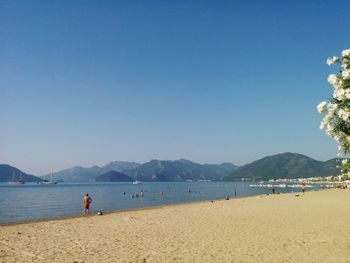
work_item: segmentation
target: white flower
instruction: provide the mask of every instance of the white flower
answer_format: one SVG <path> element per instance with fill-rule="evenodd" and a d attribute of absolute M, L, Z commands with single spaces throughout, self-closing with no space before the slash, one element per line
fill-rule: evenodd
<path fill-rule="evenodd" d="M 343 85 L 343 81 L 334 74 L 330 74 L 328 78 L 328 82 L 336 89 L 342 88 L 340 87 Z"/>
<path fill-rule="evenodd" d="M 333 86 L 335 86 L 335 84 L 336 84 L 338 80 L 336 75 L 334 74 L 330 74 L 328 78 L 328 82 Z"/>
<path fill-rule="evenodd" d="M 334 133 L 335 127 L 330 123 L 328 124 L 327 124 L 326 128 L 326 132 L 330 137 L 334 137 L 335 135 L 335 131 Z"/>
<path fill-rule="evenodd" d="M 325 126 L 324 122 L 321 121 L 320 128 L 321 130 L 325 128 Z"/>
<path fill-rule="evenodd" d="M 350 152 L 350 136 L 341 131 L 341 125 L 346 124 L 346 125 L 350 124 L 350 103 L 347 102 L 350 100 L 350 88 L 348 85 L 350 78 L 350 49 L 342 50 L 342 57 L 331 56 L 327 60 L 327 64 L 332 65 L 340 62 L 342 71 L 338 74 L 330 74 L 328 77 L 328 82 L 334 87 L 333 94 L 334 102 L 322 102 L 317 105 L 318 112 L 325 115 L 320 125 L 320 129 L 324 129 L 327 135 L 328 135 L 337 141 L 339 152 L 338 156 L 344 156 L 344 153 Z M 350 159 L 344 159 L 341 163 L 349 165 L 350 163 Z M 348 167 L 345 172 L 349 172 Z"/>
<path fill-rule="evenodd" d="M 342 56 L 345 57 L 350 55 L 350 49 L 346 49 L 348 50 L 343 50 L 342 52 Z"/>
<path fill-rule="evenodd" d="M 340 136 L 336 134 L 334 137 L 335 140 L 339 143 L 339 142 L 341 139 L 341 137 Z"/>
<path fill-rule="evenodd" d="M 328 106 L 329 111 L 335 111 L 337 109 L 338 105 L 334 103 L 329 103 Z"/>
<path fill-rule="evenodd" d="M 331 119 L 332 118 L 328 115 L 327 114 L 323 120 L 323 122 L 326 126 L 327 125 L 330 123 Z"/>
<path fill-rule="evenodd" d="M 328 123 L 327 125 L 327 129 L 329 132 L 333 132 L 335 128 L 331 123 Z"/>
<path fill-rule="evenodd" d="M 334 90 L 333 95 L 334 98 L 339 100 L 343 100 L 346 99 L 345 92 L 345 90 L 340 88 L 341 89 L 338 89 Z"/>
<path fill-rule="evenodd" d="M 346 111 L 342 109 L 341 108 L 338 112 L 338 116 L 344 121 L 348 121 L 350 116 L 350 112 L 348 111 Z"/>
<path fill-rule="evenodd" d="M 338 60 L 339 62 L 339 58 L 335 56 L 327 58 L 327 63 L 329 66 L 335 64 Z"/>
<path fill-rule="evenodd" d="M 343 70 L 342 73 L 342 77 L 345 79 L 349 79 L 350 77 L 350 69 L 346 69 L 348 70 Z"/>
<path fill-rule="evenodd" d="M 338 105 L 334 103 L 329 103 L 328 105 L 328 109 L 331 110 L 336 110 L 338 107 Z"/>
<path fill-rule="evenodd" d="M 318 112 L 322 114 L 322 113 L 326 113 L 327 111 L 327 106 L 326 108 L 327 102 L 323 101 L 324 102 L 319 103 L 317 107 Z"/>
<path fill-rule="evenodd" d="M 350 68 L 350 64 L 349 66 L 350 62 L 350 58 L 349 60 L 350 56 L 349 55 L 349 59 L 348 57 L 343 58 L 341 61 L 342 62 L 341 65 L 342 69 L 344 70 L 348 68 Z"/>
<path fill-rule="evenodd" d="M 349 115 L 347 114 L 345 114 L 341 117 L 343 121 L 348 121 L 349 117 Z"/>
<path fill-rule="evenodd" d="M 343 84 L 343 81 L 340 79 L 339 78 L 337 82 L 334 87 L 336 89 L 337 89 L 341 88 Z"/>

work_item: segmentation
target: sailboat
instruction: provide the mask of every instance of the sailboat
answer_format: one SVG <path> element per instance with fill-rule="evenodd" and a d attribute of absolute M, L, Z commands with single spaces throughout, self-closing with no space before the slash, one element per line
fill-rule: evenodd
<path fill-rule="evenodd" d="M 136 177 L 134 181 L 133 182 L 134 185 L 141 184 L 142 184 L 142 182 L 137 180 L 137 172 L 136 174 L 135 178 Z"/>
<path fill-rule="evenodd" d="M 12 180 L 7 183 L 12 184 L 16 184 L 16 185 L 20 184 L 24 184 L 25 182 L 26 181 L 22 180 L 22 173 L 20 173 L 19 179 L 15 179 L 15 171 L 13 171 L 13 173 Z"/>
<path fill-rule="evenodd" d="M 52 180 L 52 170 L 51 170 L 50 174 L 50 178 L 51 179 L 47 180 L 43 178 L 45 180 L 40 183 L 42 184 L 51 184 L 49 185 L 53 184 L 57 184 L 59 182 L 56 180 Z"/>
<path fill-rule="evenodd" d="M 52 171 L 51 169 L 50 176 L 50 180 L 46 183 L 49 184 L 56 184 L 59 182 L 55 180 L 52 180 Z"/>

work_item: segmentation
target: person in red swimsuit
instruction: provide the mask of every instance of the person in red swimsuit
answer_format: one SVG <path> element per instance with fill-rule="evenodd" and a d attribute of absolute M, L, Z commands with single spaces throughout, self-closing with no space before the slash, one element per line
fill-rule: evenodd
<path fill-rule="evenodd" d="M 92 203 L 92 199 L 87 193 L 84 197 L 83 202 L 84 211 L 84 215 L 87 214 L 89 214 L 89 208 L 91 201 Z"/>

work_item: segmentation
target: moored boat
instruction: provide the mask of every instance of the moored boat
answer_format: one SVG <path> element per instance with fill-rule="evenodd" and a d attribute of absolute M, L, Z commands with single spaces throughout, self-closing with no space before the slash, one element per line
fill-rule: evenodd
<path fill-rule="evenodd" d="M 14 185 L 22 184 L 26 183 L 24 182 L 26 181 L 22 180 L 22 174 L 20 173 L 19 179 L 15 179 L 15 171 L 13 171 L 13 173 L 12 180 L 7 183 Z"/>

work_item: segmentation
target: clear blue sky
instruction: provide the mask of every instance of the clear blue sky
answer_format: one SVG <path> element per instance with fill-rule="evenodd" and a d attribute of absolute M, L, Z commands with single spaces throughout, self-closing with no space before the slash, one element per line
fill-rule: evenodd
<path fill-rule="evenodd" d="M 0 1 L 0 163 L 8 163 L 28 172 L 39 175 L 76 165 L 103 165 L 110 161 L 121 160 L 144 162 L 154 159 L 174 159 L 185 158 L 201 163 L 218 163 L 227 161 L 242 165 L 268 155 L 289 151 L 301 153 L 320 160 L 336 157 L 337 145 L 318 128 L 322 116 L 315 111 L 317 104 L 331 96 L 332 89 L 327 82 L 327 75 L 336 70 L 325 63 L 327 56 L 338 55 L 344 49 L 350 48 L 350 1 L 126 1 L 4 1 Z"/>

